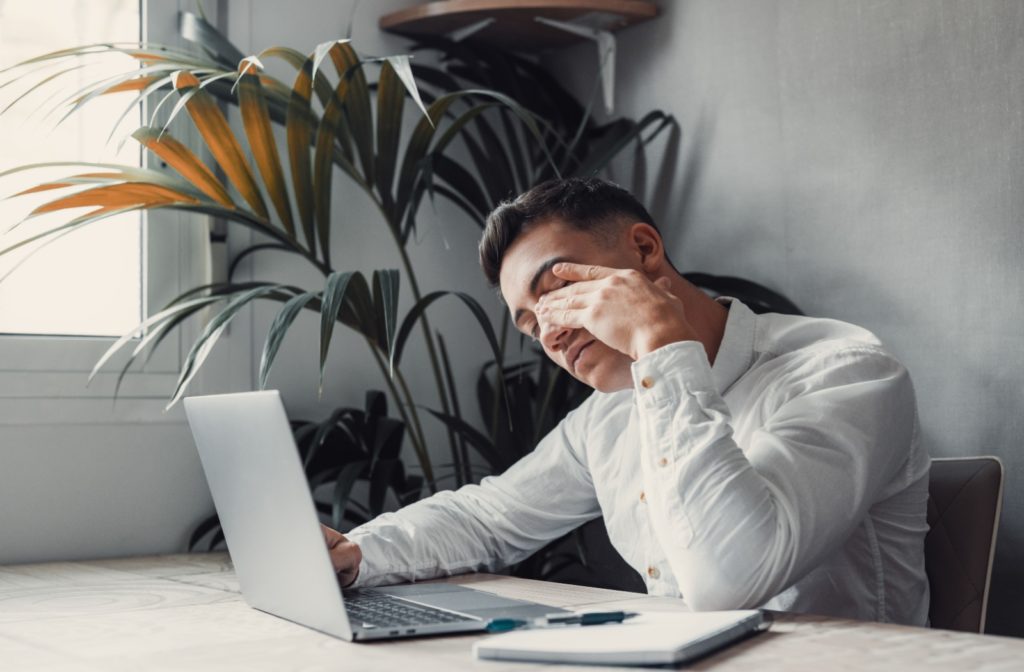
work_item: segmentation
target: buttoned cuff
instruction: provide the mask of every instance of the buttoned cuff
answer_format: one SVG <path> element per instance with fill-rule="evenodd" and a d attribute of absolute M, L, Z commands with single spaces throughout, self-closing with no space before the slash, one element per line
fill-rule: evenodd
<path fill-rule="evenodd" d="M 372 537 L 372 533 L 368 531 L 360 532 L 357 528 L 345 534 L 346 538 L 359 546 L 361 553 L 361 558 L 356 578 L 354 582 L 344 588 L 357 588 L 366 586 L 370 579 L 375 573 L 368 560 L 368 556 L 372 555 L 374 551 L 366 548 L 366 540 Z M 376 573 L 381 573 L 379 569 Z"/>
<path fill-rule="evenodd" d="M 681 341 L 663 346 L 641 357 L 632 363 L 631 370 L 638 403 L 647 408 L 655 408 L 671 402 L 677 402 L 682 395 L 691 395 L 698 392 L 707 392 L 715 390 L 712 372 L 703 344 L 698 341 Z"/>

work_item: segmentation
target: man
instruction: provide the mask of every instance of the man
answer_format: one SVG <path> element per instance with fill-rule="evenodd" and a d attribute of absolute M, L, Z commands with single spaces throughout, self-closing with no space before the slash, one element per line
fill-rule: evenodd
<path fill-rule="evenodd" d="M 627 191 L 594 178 L 547 182 L 498 207 L 489 217 L 480 247 L 482 267 L 508 305 L 518 329 L 538 340 L 551 359 L 597 391 L 538 444 L 534 451 L 503 474 L 453 492 L 443 492 L 343 534 L 324 528 L 333 561 L 344 584 L 368 585 L 492 568 L 521 560 L 552 539 L 602 514 L 614 547 L 644 577 L 649 593 L 679 597 L 695 610 L 759 607 L 925 625 L 929 598 L 923 558 L 929 460 L 919 443 L 915 394 L 906 370 L 868 331 L 839 321 L 769 314 L 758 316 L 736 299 L 713 300 L 683 278 L 671 264 L 651 216 Z"/>

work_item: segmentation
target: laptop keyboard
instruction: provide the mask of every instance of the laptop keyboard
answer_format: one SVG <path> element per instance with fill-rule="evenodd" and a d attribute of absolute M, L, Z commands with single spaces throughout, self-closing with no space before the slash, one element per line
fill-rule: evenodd
<path fill-rule="evenodd" d="M 350 597 L 346 596 L 344 604 L 350 619 L 368 626 L 387 627 L 463 622 L 478 620 L 471 617 L 422 605 L 413 604 L 384 594 L 369 592 L 361 592 Z"/>

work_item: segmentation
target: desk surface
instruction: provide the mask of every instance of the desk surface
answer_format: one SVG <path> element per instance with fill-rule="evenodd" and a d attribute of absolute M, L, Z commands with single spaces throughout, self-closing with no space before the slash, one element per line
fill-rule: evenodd
<path fill-rule="evenodd" d="M 168 556 L 0 567 L 0 668 L 32 672 L 70 669 L 87 671 L 154 670 L 375 670 L 428 672 L 457 669 L 492 671 L 548 669 L 571 670 L 609 670 L 613 667 L 561 667 L 473 660 L 470 646 L 480 635 L 452 636 L 360 644 L 344 642 L 249 608 L 243 601 L 226 554 Z M 769 671 L 832 670 L 1024 670 L 1024 640 L 805 616 L 783 615 L 769 631 L 687 668 L 696 669 Z M 678 600 L 482 574 L 447 579 L 496 593 L 568 607 L 678 610 Z"/>

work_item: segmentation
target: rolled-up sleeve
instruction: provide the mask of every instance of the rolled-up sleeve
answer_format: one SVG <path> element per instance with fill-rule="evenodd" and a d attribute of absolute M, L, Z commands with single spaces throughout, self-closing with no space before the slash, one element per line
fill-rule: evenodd
<path fill-rule="evenodd" d="M 443 491 L 393 513 L 384 514 L 348 533 L 348 538 L 360 545 L 363 560 L 354 586 L 367 586 L 419 580 L 471 571 L 493 570 L 525 558 L 551 540 L 598 516 L 600 510 L 581 446 L 585 432 L 588 401 L 571 413 L 527 455 L 501 475 L 484 478 L 480 484 L 467 485 L 456 491 Z"/>
<path fill-rule="evenodd" d="M 641 466 L 652 528 L 688 605 L 697 610 L 757 607 L 801 578 L 827 555 L 840 547 L 905 461 L 917 418 L 913 389 L 905 369 L 881 349 L 863 345 L 826 349 L 806 371 L 796 368 L 775 379 L 780 387 L 764 397 L 776 399 L 764 425 L 752 433 L 749 445 L 739 446 L 734 440 L 730 410 L 716 388 L 704 348 L 697 342 L 682 342 L 663 347 L 634 362 L 633 371 L 641 436 Z"/>

